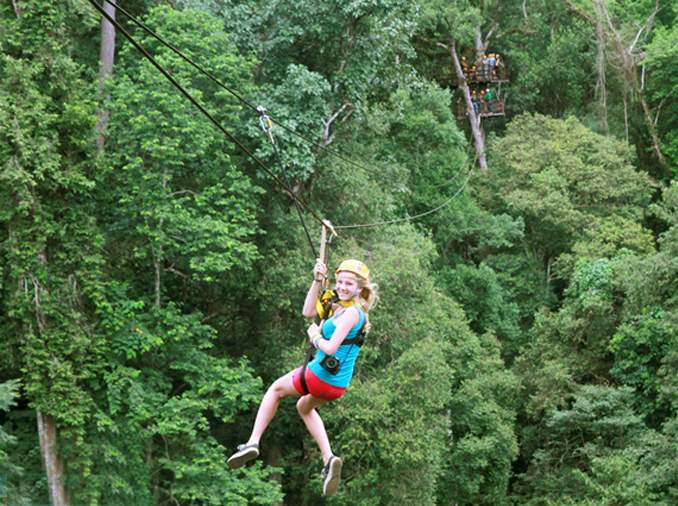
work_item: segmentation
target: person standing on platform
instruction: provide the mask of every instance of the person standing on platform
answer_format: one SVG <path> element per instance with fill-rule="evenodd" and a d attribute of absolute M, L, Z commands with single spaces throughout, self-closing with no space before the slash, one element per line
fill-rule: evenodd
<path fill-rule="evenodd" d="M 490 76 L 494 76 L 494 71 L 495 63 L 496 61 L 495 54 L 491 53 L 488 57 L 487 59 L 488 67 L 489 65 Z"/>

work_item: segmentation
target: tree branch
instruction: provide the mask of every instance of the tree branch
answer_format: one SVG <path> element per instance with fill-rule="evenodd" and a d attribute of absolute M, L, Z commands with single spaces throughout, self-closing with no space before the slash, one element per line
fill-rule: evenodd
<path fill-rule="evenodd" d="M 323 130 L 322 139 L 320 143 L 323 147 L 329 145 L 334 140 L 335 134 L 330 135 L 329 131 L 332 124 L 346 108 L 350 106 L 351 108 L 344 118 L 342 118 L 341 123 L 345 122 L 352 113 L 354 109 L 348 101 L 342 105 L 340 109 L 335 113 L 325 122 L 323 122 L 324 126 Z"/>
<path fill-rule="evenodd" d="M 648 18 L 646 23 L 639 30 L 633 42 L 628 48 L 629 54 L 631 54 L 635 46 L 638 42 L 643 31 L 650 26 L 654 19 L 654 18 L 660 9 L 657 1 L 655 8 L 651 14 Z"/>
<path fill-rule="evenodd" d="M 17 4 L 16 0 L 12 0 L 13 5 L 15 13 L 17 17 L 17 19 L 21 19 L 23 8 Z"/>
<path fill-rule="evenodd" d="M 239 309 L 235 308 L 230 308 L 228 309 L 221 309 L 213 312 L 199 319 L 199 323 L 204 323 L 209 320 L 221 316 L 234 314 L 239 312 Z"/>
<path fill-rule="evenodd" d="M 572 12 L 580 16 L 585 19 L 589 23 L 595 25 L 596 23 L 596 19 L 585 12 L 578 7 L 573 4 L 568 0 L 562 0 L 563 4 Z"/>
<path fill-rule="evenodd" d="M 495 9 L 495 13 L 493 21 L 493 25 L 491 29 L 489 30 L 485 38 L 485 40 L 483 44 L 485 51 L 489 45 L 489 41 L 492 35 L 498 26 L 498 12 L 501 1 L 498 1 Z"/>
<path fill-rule="evenodd" d="M 524 22 L 522 28 L 514 28 L 496 36 L 497 39 L 510 35 L 514 33 L 520 33 L 524 35 L 532 35 L 537 33 L 537 30 L 526 30 L 529 22 L 529 18 L 527 12 L 526 6 L 527 0 L 523 0 L 522 8 L 524 17 Z"/>
<path fill-rule="evenodd" d="M 431 40 L 424 37 L 420 35 L 415 33 L 414 36 L 417 39 L 427 44 L 439 47 L 444 49 L 449 52 L 450 51 L 450 47 L 440 42 Z"/>

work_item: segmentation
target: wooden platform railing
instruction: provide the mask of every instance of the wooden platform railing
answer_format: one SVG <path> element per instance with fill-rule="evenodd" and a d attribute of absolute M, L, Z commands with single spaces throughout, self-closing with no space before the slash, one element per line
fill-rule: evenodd
<path fill-rule="evenodd" d="M 503 116 L 505 115 L 504 108 L 504 103 L 503 99 L 491 99 L 489 105 L 487 100 L 478 101 L 478 110 L 477 115 L 484 117 Z M 467 117 L 467 108 L 465 103 L 459 102 L 457 104 L 457 118 L 460 119 Z"/>
<path fill-rule="evenodd" d="M 509 76 L 507 67 L 502 66 L 493 68 L 469 69 L 465 73 L 465 77 L 468 83 L 492 83 L 509 82 Z M 438 67 L 434 73 L 434 79 L 443 87 L 456 87 L 460 84 L 455 71 L 453 73 L 450 67 Z"/>

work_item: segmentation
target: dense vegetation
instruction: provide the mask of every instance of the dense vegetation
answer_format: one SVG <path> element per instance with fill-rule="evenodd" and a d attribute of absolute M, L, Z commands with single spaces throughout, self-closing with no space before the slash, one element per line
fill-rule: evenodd
<path fill-rule="evenodd" d="M 293 189 L 315 213 L 339 227 L 397 220 L 389 225 L 341 229 L 329 249 L 329 267 L 350 256 L 366 260 L 382 295 L 372 315 L 373 328 L 347 395 L 321 409 L 334 449 L 345 461 L 343 486 L 331 500 L 322 497 L 320 456 L 291 402 L 283 404 L 262 442 L 262 457 L 239 472 L 228 471 L 224 461 L 247 438 L 262 392 L 272 380 L 301 363 L 305 346 L 302 305 L 315 259 L 257 113 L 118 12 L 115 19 L 211 114 L 278 177 L 272 177 L 224 135 L 122 36 L 102 36 L 100 13 L 85 0 L 13 0 L 0 7 L 0 503 L 102 505 L 425 505 L 494 506 L 675 505 L 678 501 L 678 55 L 678 4 L 665 0 L 298 0 L 133 0 L 117 3 L 252 104 L 266 106 L 272 118 L 312 140 L 313 144 L 274 124 L 272 131 Z M 511 77 L 501 90 L 507 115 L 483 120 L 480 128 L 454 113 L 467 88 L 442 84 L 440 70 L 479 53 L 500 53 Z M 101 48 L 115 49 L 111 73 L 100 72 Z M 321 226 L 307 210 L 304 215 L 317 250 Z"/>

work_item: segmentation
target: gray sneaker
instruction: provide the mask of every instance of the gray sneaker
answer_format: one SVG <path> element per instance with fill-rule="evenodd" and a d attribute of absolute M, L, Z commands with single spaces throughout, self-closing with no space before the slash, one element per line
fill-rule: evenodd
<path fill-rule="evenodd" d="M 323 492 L 325 496 L 330 496 L 334 494 L 339 487 L 341 480 L 340 476 L 341 472 L 342 462 L 340 458 L 332 455 L 321 473 L 321 477 L 324 481 L 323 488 Z"/>
<path fill-rule="evenodd" d="M 258 444 L 252 444 L 250 445 L 238 445 L 238 451 L 229 458 L 227 462 L 227 466 L 232 469 L 238 469 L 244 465 L 245 463 L 258 457 L 259 453 Z"/>

